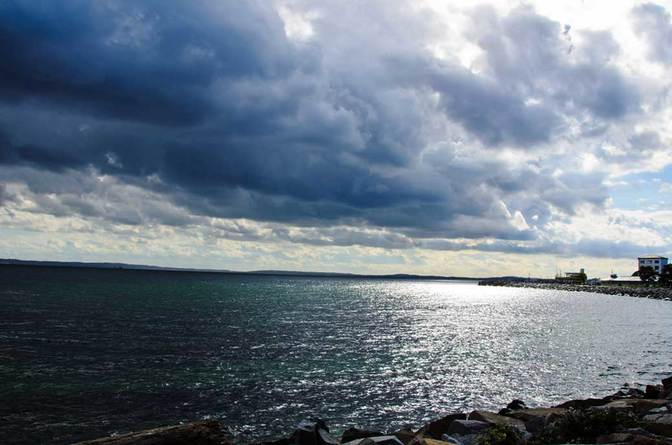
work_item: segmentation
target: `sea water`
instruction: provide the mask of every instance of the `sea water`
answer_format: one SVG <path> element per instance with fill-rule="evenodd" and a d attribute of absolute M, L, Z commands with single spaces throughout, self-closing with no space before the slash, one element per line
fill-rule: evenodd
<path fill-rule="evenodd" d="M 322 417 L 335 433 L 351 425 L 387 431 L 407 425 L 416 427 L 447 412 L 500 408 L 515 397 L 531 406 L 551 404 L 573 398 L 607 395 L 627 384 L 656 382 L 672 373 L 672 306 L 671 302 L 575 292 L 479 286 L 467 282 L 263 276 L 227 274 L 2 266 L 0 272 L 0 436 L 6 444 L 52 443 L 60 444 L 139 429 L 202 419 L 217 419 L 244 443 L 288 435 L 302 418 Z"/>

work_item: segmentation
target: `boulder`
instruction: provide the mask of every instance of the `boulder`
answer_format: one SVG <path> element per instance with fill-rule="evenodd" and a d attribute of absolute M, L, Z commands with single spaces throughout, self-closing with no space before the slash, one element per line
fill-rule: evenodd
<path fill-rule="evenodd" d="M 645 432 L 640 433 L 627 431 L 627 432 L 612 433 L 597 437 L 596 442 L 598 444 L 606 444 L 625 443 L 633 445 L 672 445 L 672 440 L 664 437 L 658 436 Z"/>
<path fill-rule="evenodd" d="M 649 440 L 649 437 L 645 436 L 640 436 L 629 433 L 610 433 L 612 434 L 601 435 L 596 438 L 596 444 L 606 444 L 625 443 L 629 443 L 633 441 L 635 437 L 643 437 Z"/>
<path fill-rule="evenodd" d="M 646 412 L 647 415 L 652 414 L 659 414 L 672 413 L 672 409 L 670 409 L 672 403 L 671 401 L 670 405 L 663 406 L 655 408 L 652 409 Z"/>
<path fill-rule="evenodd" d="M 645 398 L 650 399 L 660 399 L 663 395 L 663 386 L 661 385 L 646 385 L 645 394 Z"/>
<path fill-rule="evenodd" d="M 381 436 L 385 435 L 382 432 L 366 430 L 351 427 L 343 432 L 341 438 L 341 442 L 344 443 L 356 440 L 356 439 L 360 439 L 370 437 Z"/>
<path fill-rule="evenodd" d="M 170 426 L 157 428 L 110 437 L 87 441 L 79 442 L 74 445 L 180 445 L 184 444 L 199 445 L 218 445 L 231 444 L 230 438 L 222 431 L 218 422 L 214 421 L 205 421 L 201 422 L 195 422 L 182 425 Z"/>
<path fill-rule="evenodd" d="M 499 411 L 498 414 L 501 415 L 508 415 L 510 412 L 515 411 L 527 409 L 527 407 L 523 401 L 516 399 L 514 399 L 504 408 Z"/>
<path fill-rule="evenodd" d="M 508 414 L 508 416 L 523 421 L 525 424 L 525 429 L 529 432 L 535 434 L 541 431 L 549 424 L 562 417 L 567 414 L 567 410 L 562 408 L 533 408 L 519 411 L 514 411 Z"/>
<path fill-rule="evenodd" d="M 442 436 L 442 441 L 451 445 L 464 445 L 463 441 L 456 437 L 445 434 L 443 435 Z"/>
<path fill-rule="evenodd" d="M 452 436 L 444 434 L 440 440 L 429 438 L 417 436 L 411 445 L 468 445 L 461 440 L 464 436 L 458 436 L 460 435 Z"/>
<path fill-rule="evenodd" d="M 527 409 L 527 408 L 526 404 L 522 401 L 518 399 L 515 399 L 507 405 L 506 409 L 515 410 L 523 410 Z"/>
<path fill-rule="evenodd" d="M 668 399 L 672 398 L 672 377 L 668 377 L 668 378 L 662 380 L 663 393 L 663 397 L 668 398 Z"/>
<path fill-rule="evenodd" d="M 531 420 L 537 417 L 547 418 L 551 421 L 555 420 L 560 417 L 565 415 L 567 412 L 567 410 L 562 408 L 531 408 L 526 410 L 516 411 L 512 411 L 508 416 L 518 419 L 524 422 Z"/>
<path fill-rule="evenodd" d="M 446 436 L 446 440 L 439 440 L 427 438 L 423 439 L 423 445 L 462 445 L 462 442 L 455 438 L 451 436 L 443 435 Z"/>
<path fill-rule="evenodd" d="M 665 413 L 661 414 L 648 414 L 643 417 L 644 427 L 648 431 L 665 436 L 672 437 L 672 413 Z"/>
<path fill-rule="evenodd" d="M 661 399 L 622 399 L 618 400 L 615 400 L 604 405 L 590 408 L 593 409 L 601 409 L 629 411 L 633 412 L 638 416 L 656 408 L 665 407 L 669 402 L 669 400 Z"/>
<path fill-rule="evenodd" d="M 383 436 L 377 436 L 358 439 L 348 442 L 342 445 L 404 445 L 396 436 L 390 435 L 385 435 Z"/>
<path fill-rule="evenodd" d="M 600 399 L 590 398 L 588 399 L 570 400 L 556 406 L 556 408 L 574 409 L 583 410 L 593 407 L 604 405 L 610 401 L 607 399 Z"/>
<path fill-rule="evenodd" d="M 312 419 L 310 420 L 304 420 L 300 422 L 296 430 L 290 438 L 292 444 L 299 445 L 338 445 L 340 442 L 330 435 L 329 430 L 324 421 L 319 419 Z"/>
<path fill-rule="evenodd" d="M 502 416 L 492 412 L 484 411 L 477 411 L 470 412 L 468 419 L 471 420 L 475 420 L 485 422 L 490 424 L 503 425 L 511 426 L 516 428 L 522 432 L 526 431 L 525 424 L 524 422 L 518 419 L 512 417 Z"/>
<path fill-rule="evenodd" d="M 622 399 L 641 398 L 645 398 L 645 392 L 639 389 L 635 388 L 623 388 L 614 394 L 603 399 L 608 400 L 617 400 Z"/>
<path fill-rule="evenodd" d="M 450 425 L 446 434 L 451 435 L 459 435 L 463 436 L 466 435 L 477 434 L 491 427 L 491 423 L 475 420 L 454 420 Z"/>
<path fill-rule="evenodd" d="M 635 445 L 672 445 L 672 441 L 665 438 L 653 438 L 645 436 L 633 436 L 632 441 L 628 444 Z"/>
<path fill-rule="evenodd" d="M 390 434 L 398 438 L 404 445 L 407 445 L 411 443 L 416 436 L 416 434 L 409 428 L 406 428 L 398 430 Z"/>
<path fill-rule="evenodd" d="M 431 422 L 426 425 L 419 430 L 418 430 L 416 434 L 430 437 L 436 439 L 440 439 L 442 435 L 449 432 L 449 428 L 453 421 L 458 420 L 466 420 L 467 416 L 463 413 L 454 413 L 456 414 L 451 414 Z"/>
<path fill-rule="evenodd" d="M 288 438 L 283 438 L 272 441 L 268 441 L 264 442 L 258 445 L 293 445 L 293 441 L 291 437 L 286 437 Z"/>

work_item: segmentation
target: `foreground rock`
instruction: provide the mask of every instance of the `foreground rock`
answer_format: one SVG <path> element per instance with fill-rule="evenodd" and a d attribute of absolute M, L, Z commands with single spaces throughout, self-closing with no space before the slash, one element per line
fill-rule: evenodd
<path fill-rule="evenodd" d="M 526 431 L 525 423 L 522 421 L 513 417 L 509 417 L 485 411 L 474 411 L 469 415 L 469 419 L 474 420 L 485 422 L 491 425 L 509 426 L 515 428 L 516 428 L 522 432 Z"/>
<path fill-rule="evenodd" d="M 667 378 L 659 385 L 649 385 L 646 391 L 628 388 L 601 399 L 594 398 L 568 401 L 554 407 L 528 408 L 524 402 L 515 400 L 497 413 L 478 410 L 468 413 L 455 413 L 444 416 L 428 423 L 417 430 L 407 429 L 386 433 L 379 431 L 351 428 L 346 430 L 339 441 L 332 436 L 325 422 L 321 420 L 302 421 L 290 436 L 262 445 L 534 445 L 575 443 L 625 445 L 672 445 L 672 378 Z M 191 424 L 153 429 L 147 431 L 79 443 L 78 445 L 217 445 L 231 443 L 216 422 L 197 422 Z"/>
<path fill-rule="evenodd" d="M 196 422 L 183 425 L 163 427 L 106 438 L 80 442 L 74 445 L 180 445 L 184 444 L 197 445 L 227 445 L 231 444 L 230 440 L 222 430 L 218 422 L 210 421 L 208 422 Z"/>
<path fill-rule="evenodd" d="M 329 429 L 324 421 L 320 419 L 313 419 L 311 420 L 304 420 L 300 422 L 297 428 L 290 437 L 281 439 L 273 442 L 268 442 L 264 445 L 338 445 L 340 442 L 331 435 Z"/>
<path fill-rule="evenodd" d="M 371 437 L 381 436 L 385 435 L 382 432 L 365 430 L 360 429 L 356 428 L 349 428 L 342 433 L 341 439 L 341 443 L 345 443 L 360 439 Z"/>
<path fill-rule="evenodd" d="M 348 442 L 343 445 L 404 445 L 396 436 L 392 435 L 385 435 L 383 436 L 376 436 L 359 439 L 349 442 Z"/>
<path fill-rule="evenodd" d="M 560 419 L 566 415 L 568 411 L 562 408 L 534 408 L 530 409 L 512 411 L 507 414 L 508 415 L 523 422 L 526 431 L 532 434 L 539 434 L 552 423 Z"/>

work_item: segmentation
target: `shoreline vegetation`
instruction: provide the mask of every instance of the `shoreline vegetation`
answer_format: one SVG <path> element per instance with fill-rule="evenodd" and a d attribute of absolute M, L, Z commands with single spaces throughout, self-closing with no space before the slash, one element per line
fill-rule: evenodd
<path fill-rule="evenodd" d="M 592 444 L 672 445 L 672 376 L 657 385 L 647 385 L 644 390 L 626 386 L 608 397 L 571 400 L 552 407 L 527 407 L 523 401 L 514 400 L 497 413 L 479 410 L 466 413 L 452 413 L 436 419 L 417 429 L 410 426 L 401 430 L 388 432 L 366 430 L 352 427 L 344 431 L 339 439 L 332 434 L 323 420 L 303 420 L 291 435 L 271 442 L 258 442 L 257 445 L 499 445 L 531 445 L 577 443 Z M 215 421 L 200 421 L 80 442 L 74 445 L 230 445 L 237 442 Z"/>
<path fill-rule="evenodd" d="M 630 284 L 614 284 L 605 282 L 597 284 L 588 284 L 568 283 L 546 282 L 516 280 L 494 279 L 485 279 L 478 282 L 478 286 L 495 286 L 525 288 L 588 292 L 610 295 L 618 295 L 672 301 L 672 287 L 664 287 L 654 283 Z"/>

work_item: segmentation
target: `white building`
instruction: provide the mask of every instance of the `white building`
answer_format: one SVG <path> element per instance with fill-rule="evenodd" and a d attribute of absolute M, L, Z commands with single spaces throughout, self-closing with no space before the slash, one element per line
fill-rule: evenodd
<path fill-rule="evenodd" d="M 660 256 L 643 256 L 638 258 L 638 262 L 639 268 L 646 266 L 652 267 L 656 273 L 661 273 L 662 269 L 668 264 L 668 258 Z"/>

